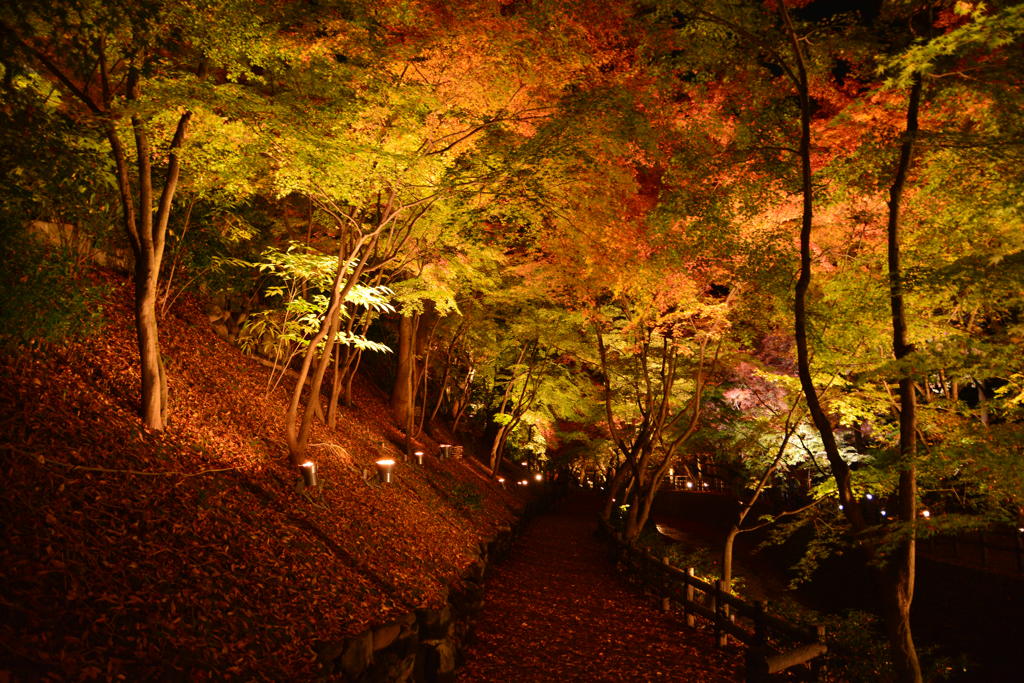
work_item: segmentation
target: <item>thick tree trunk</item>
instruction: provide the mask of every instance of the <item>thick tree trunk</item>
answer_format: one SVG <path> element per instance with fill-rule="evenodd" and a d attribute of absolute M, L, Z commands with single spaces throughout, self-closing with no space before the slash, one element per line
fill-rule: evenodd
<path fill-rule="evenodd" d="M 617 468 L 614 475 L 609 482 L 606 500 L 602 508 L 601 515 L 602 519 L 606 522 L 610 522 L 612 518 L 612 513 L 616 503 L 621 501 L 620 495 L 624 487 L 630 468 L 628 461 L 623 461 Z"/>
<path fill-rule="evenodd" d="M 626 502 L 628 506 L 623 534 L 627 542 L 635 542 L 641 534 L 642 528 L 639 523 L 640 495 L 640 490 L 643 484 L 635 479 L 633 485 L 630 489 L 626 497 Z"/>

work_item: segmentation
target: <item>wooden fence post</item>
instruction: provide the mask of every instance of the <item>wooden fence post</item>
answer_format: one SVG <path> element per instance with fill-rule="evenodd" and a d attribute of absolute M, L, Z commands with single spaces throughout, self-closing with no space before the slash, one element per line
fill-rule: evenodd
<path fill-rule="evenodd" d="M 754 643 L 748 647 L 746 654 L 746 683 L 765 683 L 769 680 L 767 629 L 765 616 L 767 609 L 767 601 L 758 601 L 754 607 Z"/>
<path fill-rule="evenodd" d="M 819 656 L 811 660 L 810 668 L 812 681 L 818 681 L 822 680 L 824 673 L 824 668 L 823 657 Z M 817 643 L 825 644 L 826 636 L 826 629 L 824 625 L 818 624 L 816 628 Z"/>
<path fill-rule="evenodd" d="M 721 579 L 717 579 L 714 584 L 713 611 L 715 616 L 714 623 L 716 641 L 719 647 L 725 647 L 727 640 L 727 635 L 724 627 L 724 623 L 727 618 L 727 614 L 722 596 L 723 592 L 723 584 Z"/>
<path fill-rule="evenodd" d="M 668 571 L 662 571 L 662 611 L 667 612 L 671 610 L 671 578 Z M 662 556 L 662 563 L 666 568 L 670 566 L 670 562 L 668 556 Z"/>
<path fill-rule="evenodd" d="M 688 627 L 694 628 L 696 624 L 696 616 L 690 607 L 694 604 L 695 596 L 694 586 L 692 582 L 695 576 L 695 570 L 692 566 L 686 569 L 687 576 L 685 594 L 685 604 L 686 622 Z"/>

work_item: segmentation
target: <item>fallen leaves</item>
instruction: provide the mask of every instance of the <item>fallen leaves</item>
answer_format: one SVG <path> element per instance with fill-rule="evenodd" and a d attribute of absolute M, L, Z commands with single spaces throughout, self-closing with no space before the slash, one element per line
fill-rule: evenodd
<path fill-rule="evenodd" d="M 508 521 L 517 501 L 506 492 L 482 484 L 464 465 L 430 458 L 423 468 L 401 464 L 391 487 L 368 484 L 360 474 L 391 429 L 389 412 L 379 393 L 366 383 L 357 387 L 358 410 L 346 411 L 336 434 L 321 428 L 313 437 L 327 446 L 316 452 L 322 487 L 308 496 L 295 495 L 296 474 L 287 466 L 280 422 L 286 406 L 284 391 L 265 396 L 266 370 L 214 336 L 197 304 L 186 302 L 162 324 L 163 352 L 170 358 L 173 419 L 165 434 L 142 430 L 133 412 L 139 383 L 128 286 L 118 284 L 106 309 L 112 319 L 100 338 L 34 355 L 0 359 L 0 467 L 5 483 L 0 505 L 0 669 L 24 678 L 143 679 L 166 677 L 301 680 L 315 675 L 314 640 L 339 638 L 418 605 L 440 602 L 446 584 L 471 560 L 480 540 Z M 455 508 L 439 494 L 451 479 L 480 488 L 483 507 L 475 512 Z"/>
<path fill-rule="evenodd" d="M 486 584 L 484 609 L 474 628 L 475 640 L 466 653 L 466 663 L 459 673 L 459 681 L 627 681 L 652 680 L 729 682 L 742 679 L 742 655 L 734 649 L 717 649 L 711 634 L 687 628 L 677 617 L 659 611 L 652 602 L 625 585 L 607 560 L 607 549 L 593 535 L 600 501 L 583 497 L 569 500 L 560 511 L 537 519 L 518 541 L 510 560 L 493 568 Z"/>

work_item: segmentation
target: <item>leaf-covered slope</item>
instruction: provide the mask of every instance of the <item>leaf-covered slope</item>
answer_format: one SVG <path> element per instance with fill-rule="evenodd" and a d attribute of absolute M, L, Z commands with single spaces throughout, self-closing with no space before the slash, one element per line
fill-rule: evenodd
<path fill-rule="evenodd" d="M 393 485 L 363 479 L 381 454 L 400 457 L 387 438 L 389 426 L 385 404 L 371 387 L 360 386 L 357 409 L 347 410 L 336 434 L 321 430 L 312 440 L 322 486 L 312 495 L 297 492 L 295 471 L 287 467 L 281 427 L 285 393 L 264 394 L 267 370 L 214 336 L 196 304 L 180 306 L 162 325 L 173 410 L 170 428 L 160 435 L 143 431 L 134 409 L 139 383 L 128 287 L 116 286 L 106 308 L 109 323 L 100 337 L 63 348 L 0 358 L 0 459 L 4 481 L 0 509 L 0 670 L 33 679 L 46 672 L 61 678 L 187 676 L 300 679 L 314 675 L 316 646 L 420 605 L 439 604 L 445 586 L 471 560 L 480 542 L 509 520 L 519 501 L 488 483 L 468 461 L 439 461 L 429 456 L 423 469 L 400 462 Z"/>

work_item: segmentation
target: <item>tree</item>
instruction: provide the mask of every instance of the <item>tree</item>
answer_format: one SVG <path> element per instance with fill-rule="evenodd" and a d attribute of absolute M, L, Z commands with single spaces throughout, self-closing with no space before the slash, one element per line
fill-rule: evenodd
<path fill-rule="evenodd" d="M 158 282 L 166 245 L 167 229 L 180 177 L 187 137 L 197 111 L 209 103 L 211 71 L 236 76 L 250 71 L 266 55 L 252 45 L 265 43 L 259 4 L 243 2 L 205 3 L 197 8 L 162 2 L 86 2 L 22 3 L 5 9 L 0 18 L 4 39 L 17 48 L 30 69 L 49 78 L 63 93 L 63 103 L 84 126 L 97 126 L 108 143 L 121 210 L 121 221 L 134 258 L 136 332 L 141 368 L 141 417 L 149 429 L 162 430 L 166 424 L 168 406 L 166 376 L 160 354 L 157 312 Z"/>
<path fill-rule="evenodd" d="M 853 470 L 841 452 L 828 408 L 836 409 L 841 403 L 825 404 L 812 369 L 812 341 L 817 342 L 816 363 L 829 355 L 827 343 L 810 337 L 819 331 L 810 308 L 815 291 L 812 282 L 815 252 L 829 236 L 814 241 L 813 232 L 821 215 L 814 212 L 826 191 L 837 191 L 836 177 L 819 173 L 836 150 L 811 144 L 816 130 L 832 142 L 849 144 L 851 129 L 835 126 L 828 132 L 823 125 L 852 100 L 841 95 L 841 79 L 871 82 L 870 76 L 851 76 L 850 61 L 840 61 L 848 68 L 842 73 L 829 60 L 829 38 L 842 41 L 848 55 L 863 54 L 867 63 L 880 51 L 897 51 L 905 34 L 893 30 L 889 45 L 873 46 L 850 25 L 844 35 L 832 34 L 811 22 L 792 17 L 785 3 L 777 4 L 777 20 L 751 12 L 733 12 L 720 8 L 712 10 L 686 2 L 688 16 L 711 25 L 759 53 L 750 62 L 767 63 L 769 73 L 787 82 L 796 100 L 799 123 L 796 146 L 778 143 L 777 148 L 795 154 L 800 202 L 800 268 L 794 292 L 794 337 L 797 349 L 798 372 L 812 419 L 821 435 L 840 503 L 854 533 L 884 568 L 881 574 L 891 648 L 901 680 L 921 680 L 921 671 L 909 629 L 909 611 L 913 590 L 915 514 L 918 493 L 914 455 L 918 430 L 914 402 L 914 367 L 905 319 L 906 276 L 901 265 L 898 230 L 917 124 L 921 88 L 913 69 L 903 71 L 910 90 L 905 129 L 894 144 L 891 136 L 875 153 L 871 163 L 889 165 L 879 161 L 879 150 L 897 148 L 888 202 L 889 251 L 888 286 L 895 365 L 891 369 L 899 373 L 901 406 L 893 406 L 893 412 L 900 425 L 899 454 L 890 464 L 896 476 L 902 524 L 884 530 L 867 523 L 853 484 Z M 929 25 L 935 18 L 923 4 L 908 10 Z M 920 50 L 934 57 L 942 48 Z M 805 36 L 815 33 L 814 51 Z M 863 328 L 856 335 L 862 347 L 865 341 Z M 979 25 L 966 30 L 966 34 L 978 34 Z M 851 349 L 838 346 L 847 355 Z M 885 22 L 894 16 L 883 14 Z M 851 380 L 850 373 L 839 373 Z"/>

